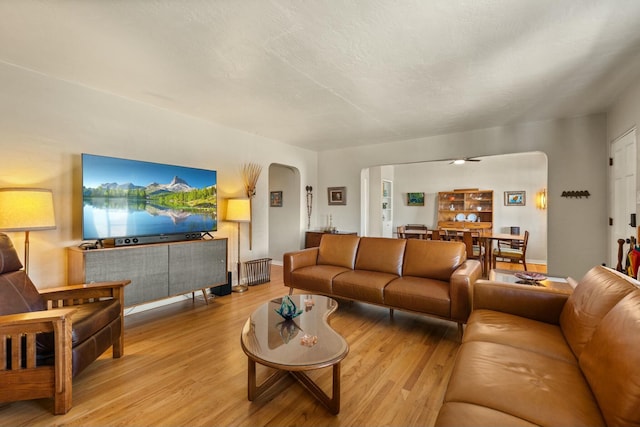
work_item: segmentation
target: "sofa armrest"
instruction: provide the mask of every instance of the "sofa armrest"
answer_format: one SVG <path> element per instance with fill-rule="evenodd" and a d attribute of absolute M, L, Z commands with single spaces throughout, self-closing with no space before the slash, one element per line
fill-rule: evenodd
<path fill-rule="evenodd" d="M 47 288 L 39 290 L 41 296 L 48 304 L 49 308 L 78 304 L 85 302 L 95 301 L 104 298 L 112 298 L 120 300 L 121 306 L 124 306 L 124 286 L 130 284 L 131 280 L 119 280 L 121 281 L 97 282 L 86 284 L 77 284 L 52 288 Z"/>
<path fill-rule="evenodd" d="M 479 280 L 474 284 L 473 297 L 473 309 L 488 309 L 553 324 L 559 324 L 560 314 L 570 294 L 548 288 L 488 281 L 489 280 Z"/>
<path fill-rule="evenodd" d="M 308 266 L 316 265 L 319 250 L 318 246 L 297 251 L 285 253 L 283 256 L 283 280 L 285 285 L 290 287 L 292 282 L 291 277 L 292 272 L 300 268 Z"/>
<path fill-rule="evenodd" d="M 459 266 L 452 274 L 450 280 L 451 315 L 451 319 L 465 324 L 471 311 L 471 294 L 474 283 L 481 277 L 482 271 L 482 264 L 477 260 L 470 260 L 468 259 Z"/>

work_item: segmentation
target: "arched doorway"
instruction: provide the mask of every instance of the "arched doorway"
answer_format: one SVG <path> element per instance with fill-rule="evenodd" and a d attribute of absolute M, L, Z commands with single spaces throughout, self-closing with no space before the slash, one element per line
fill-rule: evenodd
<path fill-rule="evenodd" d="M 300 222 L 301 200 L 300 174 L 297 168 L 276 163 L 269 165 L 269 190 L 270 194 L 269 201 L 269 256 L 274 264 L 281 265 L 284 252 L 300 249 L 300 234 L 301 226 Z"/>

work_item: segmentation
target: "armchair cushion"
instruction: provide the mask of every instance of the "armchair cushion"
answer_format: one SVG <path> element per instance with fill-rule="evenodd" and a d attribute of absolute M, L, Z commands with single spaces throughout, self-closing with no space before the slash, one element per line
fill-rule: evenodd
<path fill-rule="evenodd" d="M 12 242 L 7 235 L 0 233 L 0 274 L 16 271 L 20 270 L 23 267 L 18 257 Z"/>

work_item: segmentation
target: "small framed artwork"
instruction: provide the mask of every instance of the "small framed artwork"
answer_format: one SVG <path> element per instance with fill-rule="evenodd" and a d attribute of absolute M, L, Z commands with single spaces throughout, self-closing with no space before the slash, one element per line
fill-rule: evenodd
<path fill-rule="evenodd" d="M 504 191 L 504 202 L 505 206 L 526 206 L 526 191 Z"/>
<path fill-rule="evenodd" d="M 415 192 L 411 193 L 407 193 L 407 201 L 408 206 L 424 206 L 424 192 Z"/>
<path fill-rule="evenodd" d="M 282 191 L 274 191 L 270 192 L 270 207 L 282 207 L 283 205 L 282 197 L 283 193 Z"/>
<path fill-rule="evenodd" d="M 328 187 L 328 205 L 346 205 L 346 187 Z"/>

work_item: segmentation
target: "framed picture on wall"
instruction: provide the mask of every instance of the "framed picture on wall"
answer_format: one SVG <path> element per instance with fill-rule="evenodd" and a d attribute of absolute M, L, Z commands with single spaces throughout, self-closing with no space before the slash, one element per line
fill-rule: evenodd
<path fill-rule="evenodd" d="M 328 187 L 328 205 L 346 205 L 346 187 Z"/>
<path fill-rule="evenodd" d="M 505 206 L 526 206 L 526 191 L 504 191 L 504 202 Z"/>
<path fill-rule="evenodd" d="M 424 206 L 424 192 L 410 192 L 412 193 L 407 193 L 407 202 L 408 206 Z"/>
<path fill-rule="evenodd" d="M 283 193 L 282 191 L 274 191 L 270 192 L 270 207 L 282 207 L 283 205 L 282 197 Z"/>

